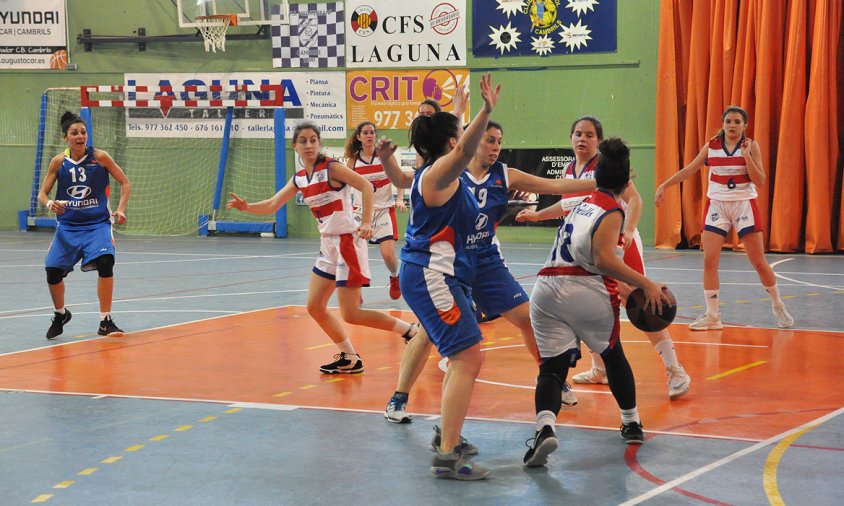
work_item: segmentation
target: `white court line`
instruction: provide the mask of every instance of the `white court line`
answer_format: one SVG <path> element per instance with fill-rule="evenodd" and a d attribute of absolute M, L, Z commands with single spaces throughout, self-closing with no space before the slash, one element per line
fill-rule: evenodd
<path fill-rule="evenodd" d="M 234 256 L 220 257 L 165 260 L 129 261 L 120 261 L 119 265 L 123 266 L 128 265 L 149 265 L 153 264 L 186 263 L 211 262 L 221 261 L 263 259 L 300 259 L 313 260 L 316 254 L 300 254 L 303 256 L 297 256 L 293 255 L 281 257 L 282 256 L 266 255 Z M 0 265 L 0 269 L 5 268 L 13 269 L 43 267 L 43 262 L 38 264 L 16 264 Z"/>
<path fill-rule="evenodd" d="M 634 498 L 624 502 L 619 506 L 630 506 L 638 504 L 657 496 L 678 486 L 690 480 L 756 451 L 771 445 L 789 436 L 797 433 L 807 428 L 824 423 L 839 415 L 844 412 L 844 408 L 841 408 L 828 414 L 797 427 L 765 440 L 716 461 L 668 482 Z"/>
<path fill-rule="evenodd" d="M 223 310 L 206 310 L 200 309 L 192 310 L 188 309 L 172 310 L 161 309 L 159 310 L 121 310 L 119 314 L 138 313 L 204 313 L 235 314 L 239 314 L 239 311 Z M 31 318 L 44 318 L 45 314 L 34 313 L 33 314 L 0 316 L 0 319 Z M 73 315 L 77 315 L 100 314 L 99 311 L 74 312 Z"/>
<path fill-rule="evenodd" d="M 119 250 L 118 254 L 122 256 L 134 255 L 149 256 L 176 256 L 199 257 L 208 257 L 217 258 L 225 256 L 230 257 L 239 257 L 250 258 L 256 255 L 248 254 L 239 255 L 235 254 L 213 253 L 187 253 L 165 252 L 133 251 L 127 251 Z M 0 249 L 0 253 L 7 252 L 40 253 L 45 255 L 46 251 L 40 249 L 32 250 L 27 249 L 21 250 Z M 290 256 L 301 255 L 306 253 L 300 252 L 292 253 L 272 255 L 259 255 L 261 256 L 283 258 Z M 312 254 L 319 254 L 317 252 Z"/>
<path fill-rule="evenodd" d="M 833 290 L 844 290 L 844 287 L 838 287 L 811 283 L 798 280 L 787 277 L 781 274 L 774 271 L 775 276 L 778 278 L 783 279 L 802 285 L 828 289 Z M 776 266 L 780 264 L 788 261 L 793 260 L 793 258 L 789 258 L 770 264 L 772 269 Z M 785 272 L 788 274 L 809 274 L 807 273 L 797 273 Z M 844 274 L 837 274 L 840 275 L 844 275 Z"/>

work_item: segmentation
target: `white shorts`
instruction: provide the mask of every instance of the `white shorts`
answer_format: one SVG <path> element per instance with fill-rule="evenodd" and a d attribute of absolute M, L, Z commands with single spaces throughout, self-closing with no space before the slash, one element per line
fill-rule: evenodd
<path fill-rule="evenodd" d="M 391 208 L 375 209 L 373 213 L 372 227 L 373 233 L 372 237 L 369 241 L 370 244 L 378 244 L 387 240 L 398 240 L 398 231 L 395 211 L 395 207 L 389 207 Z M 360 225 L 361 219 L 361 207 L 353 209 L 355 221 Z"/>
<path fill-rule="evenodd" d="M 716 233 L 725 237 L 733 226 L 737 230 L 738 237 L 742 237 L 748 233 L 762 231 L 762 223 L 755 198 L 746 200 L 728 201 L 708 200 L 704 216 L 704 230 Z"/>
<path fill-rule="evenodd" d="M 582 276 L 562 275 L 560 276 L 538 276 L 530 300 L 530 316 L 540 355 L 543 359 L 555 357 L 569 350 L 579 348 L 579 341 L 584 341 L 590 350 L 600 353 L 613 346 L 618 342 L 620 329 L 619 312 L 619 299 L 615 282 L 601 276 Z"/>
<path fill-rule="evenodd" d="M 320 252 L 313 268 L 314 273 L 325 278 L 335 280 L 337 286 L 369 286 L 370 276 L 368 257 L 368 247 L 365 241 L 355 234 L 344 234 L 342 235 L 325 235 L 321 236 Z"/>

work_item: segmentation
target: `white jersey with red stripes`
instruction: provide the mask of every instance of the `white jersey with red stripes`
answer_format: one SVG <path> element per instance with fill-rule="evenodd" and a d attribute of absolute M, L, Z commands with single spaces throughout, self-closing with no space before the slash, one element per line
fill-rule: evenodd
<path fill-rule="evenodd" d="M 294 185 L 299 189 L 311 211 L 317 219 L 319 232 L 323 235 L 339 235 L 353 233 L 357 227 L 352 212 L 350 187 L 344 184 L 339 188 L 334 188 L 330 183 L 330 167 L 332 163 L 340 163 L 335 160 L 327 158 L 316 164 L 310 177 L 306 169 L 299 170 L 293 177 Z"/>
<path fill-rule="evenodd" d="M 598 154 L 591 159 L 587 163 L 579 175 L 576 172 L 576 160 L 571 161 L 567 166 L 563 175 L 563 179 L 578 179 L 591 180 L 595 179 L 595 174 L 594 170 L 597 164 Z M 590 191 L 576 193 L 569 193 L 563 194 L 561 199 L 560 204 L 564 212 L 564 216 L 566 216 L 587 197 L 593 193 Z"/>
<path fill-rule="evenodd" d="M 392 190 L 392 185 L 385 172 L 382 163 L 378 157 L 373 155 L 370 161 L 363 160 L 363 153 L 358 152 L 355 160 L 354 171 L 359 174 L 372 183 L 374 190 L 373 210 L 377 210 L 390 208 L 395 206 L 395 201 Z M 362 207 L 362 198 L 360 193 L 356 190 L 352 189 L 353 198 L 355 207 Z"/>
<path fill-rule="evenodd" d="M 595 265 L 592 251 L 592 238 L 595 230 L 603 218 L 608 214 L 614 212 L 621 212 L 624 217 L 624 210 L 618 201 L 610 194 L 603 190 L 596 190 L 571 212 L 567 218 L 560 224 L 551 253 L 539 275 L 555 275 L 577 271 L 581 269 L 593 274 L 603 274 Z M 623 258 L 622 237 L 623 225 L 619 230 L 618 247 L 616 253 L 619 258 Z"/>
<path fill-rule="evenodd" d="M 755 186 L 750 179 L 746 162 L 742 152 L 741 145 L 744 140 L 743 135 L 732 151 L 726 149 L 724 133 L 709 141 L 707 157 L 705 163 L 709 168 L 709 182 L 707 197 L 712 200 L 729 201 L 746 200 L 756 198 L 757 194 Z"/>

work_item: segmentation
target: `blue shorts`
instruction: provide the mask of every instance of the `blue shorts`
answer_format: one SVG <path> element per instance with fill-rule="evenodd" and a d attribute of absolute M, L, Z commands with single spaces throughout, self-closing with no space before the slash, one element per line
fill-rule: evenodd
<path fill-rule="evenodd" d="M 477 308 L 485 314 L 487 319 L 503 314 L 529 301 L 528 296 L 522 287 L 516 280 L 505 264 L 501 256 L 496 254 L 483 257 L 478 260 L 475 278 L 471 288 L 471 297 L 475 301 Z"/>
<path fill-rule="evenodd" d="M 424 328 L 442 356 L 449 357 L 480 342 L 482 335 L 474 314 L 469 296 L 469 287 L 459 281 L 454 277 L 414 264 L 402 262 L 399 276 L 403 297 Z"/>
<path fill-rule="evenodd" d="M 67 273 L 73 271 L 76 263 L 82 260 L 82 271 L 96 270 L 96 266 L 92 262 L 102 255 L 115 255 L 115 251 L 112 232 L 111 222 L 104 222 L 91 228 L 79 229 L 72 227 L 66 227 L 58 226 L 48 251 L 45 261 L 45 266 L 60 269 Z"/>

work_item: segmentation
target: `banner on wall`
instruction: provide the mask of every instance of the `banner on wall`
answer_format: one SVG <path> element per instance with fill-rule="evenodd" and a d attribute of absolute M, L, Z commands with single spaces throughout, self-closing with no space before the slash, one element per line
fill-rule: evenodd
<path fill-rule="evenodd" d="M 68 62 L 66 24 L 66 9 L 65 0 L 1 0 L 0 5 L 0 69 L 66 69 Z"/>
<path fill-rule="evenodd" d="M 612 52 L 617 50 L 616 0 L 536 0 L 473 0 L 473 16 L 472 45 L 473 55 L 478 57 L 525 56 L 541 56 L 583 53 Z"/>
<path fill-rule="evenodd" d="M 407 1 L 385 0 L 346 0 L 346 66 L 350 68 L 423 67 L 458 67 L 466 65 L 466 9 L 465 0 L 421 0 Z"/>
<path fill-rule="evenodd" d="M 453 111 L 453 96 L 460 85 L 469 86 L 469 69 L 428 69 L 430 70 L 374 71 L 347 71 L 347 127 L 352 130 L 362 121 L 372 121 L 378 129 L 408 129 L 412 121 L 416 116 L 419 104 L 426 99 L 436 100 L 445 111 Z M 468 106 L 463 121 L 469 121 Z"/>
<path fill-rule="evenodd" d="M 536 176 L 551 179 L 560 179 L 564 177 L 566 166 L 575 159 L 573 150 L 569 148 L 552 148 L 548 149 L 503 149 L 499 156 L 499 160 L 511 167 Z M 531 201 L 536 200 L 535 207 L 518 204 L 510 205 L 499 225 L 534 226 L 559 227 L 559 220 L 550 220 L 532 223 L 519 223 L 514 220 L 515 215 L 521 210 L 527 208 L 535 210 L 540 210 L 555 204 L 560 201 L 560 196 L 546 195 L 535 196 Z"/>
<path fill-rule="evenodd" d="M 306 122 L 314 123 L 320 128 L 322 139 L 345 139 L 345 117 L 343 113 L 346 107 L 345 77 L 343 72 L 325 72 L 251 73 L 223 73 L 125 74 L 124 84 L 128 86 L 172 86 L 178 88 L 188 86 L 280 84 L 284 88 L 285 138 L 292 138 L 292 132 L 299 123 Z M 128 137 L 193 137 L 222 138 L 226 108 L 196 107 L 172 107 L 165 112 L 156 108 L 126 107 L 126 125 Z M 273 107 L 235 107 L 231 130 L 231 137 L 256 138 L 273 138 Z M 200 92 L 175 92 L 167 94 L 178 100 L 203 100 L 213 98 L 245 98 L 242 94 L 237 97 L 229 97 L 222 93 Z M 268 98 L 256 92 L 250 94 L 252 99 Z M 138 98 L 129 93 L 126 99 L 131 100 Z"/>
<path fill-rule="evenodd" d="M 336 68 L 345 66 L 344 6 L 342 2 L 322 3 L 290 4 L 289 24 L 272 24 L 273 68 L 298 68 L 302 67 L 319 68 Z M 272 19 L 279 19 L 281 5 L 272 5 Z"/>

